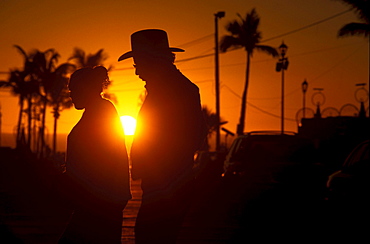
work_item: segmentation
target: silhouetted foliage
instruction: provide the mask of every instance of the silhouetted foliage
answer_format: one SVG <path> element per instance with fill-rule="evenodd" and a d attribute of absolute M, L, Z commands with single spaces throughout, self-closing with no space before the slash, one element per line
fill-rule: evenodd
<path fill-rule="evenodd" d="M 64 63 L 57 67 L 50 75 L 50 80 L 51 86 L 49 91 L 47 95 L 48 97 L 48 104 L 52 107 L 53 111 L 52 111 L 54 118 L 53 141 L 53 151 L 55 154 L 56 150 L 57 126 L 57 121 L 60 117 L 60 113 L 63 109 L 67 109 L 72 107 L 72 102 L 69 95 L 68 82 L 69 79 L 67 75 L 75 70 L 75 66 L 68 63 Z"/>
<path fill-rule="evenodd" d="M 17 147 L 21 146 L 21 144 L 26 144 L 25 146 L 29 147 L 31 142 L 31 131 L 32 111 L 33 101 L 39 94 L 39 85 L 37 80 L 34 74 L 34 65 L 32 61 L 32 57 L 34 56 L 37 51 L 33 50 L 28 54 L 19 46 L 15 45 L 14 47 L 17 49 L 24 58 L 24 64 L 22 70 L 16 69 L 10 71 L 10 76 L 8 80 L 4 83 L 4 86 L 11 87 L 13 95 L 19 96 L 19 111 L 17 127 L 17 135 L 16 139 Z M 27 130 L 27 138 L 24 130 L 23 114 L 26 113 L 28 123 Z M 27 109 L 24 108 L 25 104 L 27 101 Z"/>
<path fill-rule="evenodd" d="M 207 135 L 205 145 L 203 149 L 202 150 L 208 151 L 210 147 L 209 144 L 209 138 L 216 132 L 218 120 L 217 119 L 217 115 L 211 111 L 206 105 L 202 106 L 202 111 L 205 121 L 207 128 Z M 221 125 L 227 123 L 225 122 L 221 122 L 224 119 L 220 118 L 220 126 Z"/>
<path fill-rule="evenodd" d="M 13 94 L 19 96 L 19 101 L 20 109 L 17 128 L 17 148 L 22 144 L 26 144 L 29 149 L 31 146 L 31 139 L 34 134 L 36 152 L 42 157 L 45 147 L 45 136 L 46 110 L 47 106 L 52 106 L 55 120 L 59 118 L 60 109 L 71 107 L 71 103 L 69 98 L 67 85 L 68 81 L 67 75 L 75 69 L 75 66 L 67 63 L 57 66 L 58 58 L 61 56 L 53 49 L 49 49 L 43 52 L 36 49 L 27 54 L 24 49 L 17 45 L 13 46 L 20 52 L 24 59 L 24 65 L 22 69 L 11 70 L 9 80 L 1 82 L 1 86 L 11 87 Z M 24 134 L 24 123 L 22 119 L 25 112 L 27 116 L 27 138 Z M 54 123 L 54 142 L 56 135 L 56 120 Z M 27 108 L 24 110 L 24 102 L 27 101 Z M 36 134 L 36 129 L 38 122 L 38 131 Z M 21 140 L 25 137 L 25 141 Z"/>
<path fill-rule="evenodd" d="M 83 49 L 76 47 L 75 46 L 73 53 L 68 59 L 69 60 L 70 60 L 76 65 L 77 69 L 88 67 L 92 68 L 100 65 L 105 66 L 104 63 L 107 58 L 108 58 L 108 54 L 103 50 L 105 49 L 100 49 L 94 54 L 86 54 L 86 53 Z M 110 100 L 116 104 L 118 103 L 118 101 L 115 95 L 104 91 L 103 96 L 105 98 Z M 109 83 L 107 83 L 105 88 L 108 88 L 112 81 L 109 81 Z M 113 66 L 108 66 L 108 71 L 112 70 Z"/>
<path fill-rule="evenodd" d="M 341 37 L 348 36 L 352 36 L 356 35 L 368 37 L 370 32 L 370 1 L 366 0 L 340 0 L 351 7 L 351 10 L 353 10 L 361 22 L 355 22 L 349 23 L 343 26 L 338 32 L 338 36 Z"/>
<path fill-rule="evenodd" d="M 98 65 L 103 65 L 104 61 L 108 58 L 108 54 L 104 53 L 104 49 L 102 49 L 98 50 L 95 54 L 86 54 L 84 50 L 80 48 L 76 47 L 74 50 L 73 54 L 67 59 L 69 60 L 73 60 L 73 62 L 77 67 L 77 69 L 88 67 L 92 68 Z"/>
<path fill-rule="evenodd" d="M 363 36 L 368 39 L 369 45 L 370 43 L 369 35 L 370 31 L 370 1 L 368 0 L 341 0 L 341 1 L 350 6 L 352 10 L 356 13 L 358 17 L 362 22 L 358 23 L 355 22 L 349 23 L 345 25 L 338 31 L 338 36 L 340 37 L 351 36 Z M 369 88 L 370 86 L 370 75 L 369 73 L 368 82 Z M 370 106 L 370 99 L 368 99 L 368 106 Z"/>
<path fill-rule="evenodd" d="M 41 141 L 40 152 L 40 156 L 42 157 L 44 152 L 45 142 L 46 107 L 49 105 L 53 107 L 54 118 L 59 118 L 59 109 L 61 103 L 64 102 L 65 104 L 61 107 L 71 107 L 72 104 L 69 102 L 67 90 L 67 80 L 68 82 L 67 74 L 71 72 L 75 69 L 74 65 L 68 63 L 57 66 L 58 60 L 60 56 L 54 49 L 49 49 L 44 52 L 37 51 L 32 60 L 34 64 L 36 76 L 39 82 L 40 87 L 40 91 L 39 102 L 41 105 L 41 118 L 40 137 Z M 56 139 L 56 128 L 54 128 L 54 142 Z M 55 127 L 56 126 L 56 122 L 54 122 Z M 58 110 L 55 110 L 57 106 Z"/>
<path fill-rule="evenodd" d="M 274 57 L 278 57 L 278 53 L 275 48 L 268 46 L 259 44 L 261 40 L 261 33 L 258 29 L 260 19 L 255 9 L 252 9 L 251 12 L 247 13 L 244 19 L 239 13 L 238 16 L 241 20 L 235 20 L 227 24 L 226 29 L 231 34 L 223 36 L 220 44 L 220 48 L 221 52 L 225 52 L 231 48 L 243 48 L 247 52 L 246 71 L 246 78 L 242 98 L 241 112 L 240 119 L 237 129 L 237 134 L 239 135 L 243 134 L 244 129 L 246 109 L 247 93 L 249 83 L 250 63 L 250 58 L 252 57 L 254 50 L 265 52 L 265 53 Z"/>

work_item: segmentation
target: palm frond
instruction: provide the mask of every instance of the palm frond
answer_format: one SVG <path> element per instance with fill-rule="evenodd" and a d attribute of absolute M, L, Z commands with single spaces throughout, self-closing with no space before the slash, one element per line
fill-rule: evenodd
<path fill-rule="evenodd" d="M 370 30 L 370 26 L 369 24 L 359 23 L 349 23 L 344 26 L 338 31 L 338 35 L 339 37 L 350 36 L 358 35 L 360 36 L 364 35 L 365 37 L 369 36 Z"/>
<path fill-rule="evenodd" d="M 226 27 L 226 30 L 231 33 L 231 35 L 237 36 L 237 34 L 238 36 L 240 32 L 241 34 L 242 27 L 242 23 L 241 25 L 238 21 L 234 20 L 234 21 L 228 23 Z"/>
<path fill-rule="evenodd" d="M 77 67 L 84 67 L 85 65 L 85 61 L 86 55 L 84 51 L 81 48 L 75 47 L 73 53 L 68 59 L 68 61 L 73 60 L 75 60 Z"/>
<path fill-rule="evenodd" d="M 370 16 L 370 1 L 368 0 L 340 0 L 340 1 L 345 3 L 345 4 L 350 6 L 350 7 L 357 15 L 360 20 L 362 20 L 366 21 L 364 22 L 369 24 Z"/>
<path fill-rule="evenodd" d="M 76 69 L 76 65 L 68 63 L 64 63 L 60 65 L 55 69 L 55 73 L 62 75 L 63 75 L 74 72 Z"/>
<path fill-rule="evenodd" d="M 28 59 L 28 55 L 27 54 L 24 50 L 23 48 L 22 48 L 18 45 L 14 45 L 15 48 L 22 54 L 25 59 Z"/>
<path fill-rule="evenodd" d="M 253 10 L 249 13 L 247 13 L 245 18 L 243 21 L 243 26 L 242 24 L 243 32 L 250 35 L 253 35 L 258 32 L 258 28 L 260 20 L 260 19 L 255 9 L 251 9 Z"/>
<path fill-rule="evenodd" d="M 52 53 L 52 55 L 49 60 L 47 69 L 50 73 L 51 72 L 55 69 L 57 63 L 60 56 L 60 54 L 56 52 Z"/>
<path fill-rule="evenodd" d="M 261 51 L 269 55 L 270 55 L 275 58 L 275 57 L 279 57 L 279 54 L 277 50 L 276 49 L 276 48 L 270 46 L 264 45 L 256 45 L 256 49 L 259 51 Z"/>
<path fill-rule="evenodd" d="M 220 50 L 221 52 L 225 52 L 231 47 L 238 46 L 236 47 L 240 47 L 244 46 L 239 42 L 239 39 L 232 36 L 224 36 L 221 41 L 220 46 Z"/>
<path fill-rule="evenodd" d="M 91 54 L 87 56 L 87 60 L 86 65 L 89 67 L 93 67 L 98 65 L 102 65 L 104 62 L 108 57 L 104 52 L 104 49 L 99 49 L 95 54 Z"/>

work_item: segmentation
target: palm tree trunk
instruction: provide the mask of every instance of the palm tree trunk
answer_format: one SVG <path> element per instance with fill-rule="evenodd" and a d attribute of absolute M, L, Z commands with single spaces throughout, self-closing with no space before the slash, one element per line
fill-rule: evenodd
<path fill-rule="evenodd" d="M 53 152 L 55 155 L 56 151 L 56 143 L 57 139 L 56 141 L 57 137 L 57 118 L 54 114 L 54 122 L 53 137 Z"/>
<path fill-rule="evenodd" d="M 46 108 L 47 102 L 46 97 L 42 98 L 44 99 L 43 106 L 41 114 L 42 114 L 42 119 L 40 131 L 40 137 L 41 143 L 40 154 L 40 158 L 43 158 L 44 154 L 45 146 L 45 133 L 46 115 Z"/>
<path fill-rule="evenodd" d="M 247 50 L 247 61 L 246 74 L 246 78 L 245 85 L 243 93 L 242 98 L 241 110 L 239 123 L 237 127 L 237 133 L 238 135 L 242 135 L 244 132 L 245 123 L 245 119 L 247 104 L 247 94 L 249 82 L 250 63 L 250 54 Z"/>
<path fill-rule="evenodd" d="M 53 137 L 53 151 L 54 155 L 56 153 L 57 139 L 57 121 L 60 115 L 59 112 L 59 102 L 54 108 L 53 115 L 54 113 L 54 120 Z"/>
<path fill-rule="evenodd" d="M 31 147 L 31 137 L 32 129 L 31 131 L 32 121 L 32 97 L 30 96 L 27 100 L 28 106 L 27 111 L 28 121 L 27 134 L 28 132 L 27 141 L 27 145 L 30 149 Z"/>
<path fill-rule="evenodd" d="M 20 140 L 21 134 L 21 125 L 22 121 L 23 107 L 23 103 L 24 99 L 22 95 L 20 95 L 19 102 L 20 110 L 19 108 L 18 122 L 17 127 L 16 144 L 18 148 Z"/>

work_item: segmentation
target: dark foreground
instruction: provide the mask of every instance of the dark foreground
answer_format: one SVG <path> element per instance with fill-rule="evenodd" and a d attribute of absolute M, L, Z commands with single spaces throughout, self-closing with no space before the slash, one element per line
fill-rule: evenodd
<path fill-rule="evenodd" d="M 324 169 L 316 165 L 292 166 L 282 172 L 268 172 L 256 171 L 250 174 L 239 177 L 221 177 L 220 165 L 211 165 L 199 175 L 193 203 L 185 222 L 179 238 L 179 244 L 192 243 L 198 244 L 225 243 L 266 243 L 271 241 L 278 242 L 293 243 L 350 241 L 350 243 L 367 243 L 369 239 L 369 211 L 362 208 L 356 208 L 355 204 L 339 203 L 328 203 L 325 199 L 325 185 L 327 173 Z M 68 209 L 63 206 L 63 202 L 54 191 L 60 175 L 56 162 L 35 160 L 31 157 L 18 154 L 8 150 L 2 150 L 1 158 L 0 185 L 0 243 L 10 243 L 49 244 L 56 243 L 66 224 L 70 213 Z M 132 181 L 132 188 L 133 198 L 128 204 L 124 211 L 124 219 L 122 229 L 122 243 L 134 243 L 134 227 L 136 215 L 141 201 L 140 181 Z M 277 181 L 271 181 L 271 173 L 278 173 Z"/>

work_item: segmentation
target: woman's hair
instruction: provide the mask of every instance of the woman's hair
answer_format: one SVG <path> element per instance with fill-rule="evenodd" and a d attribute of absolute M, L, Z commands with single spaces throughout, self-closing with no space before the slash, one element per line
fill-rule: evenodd
<path fill-rule="evenodd" d="M 100 88 L 103 86 L 107 85 L 109 82 L 108 72 L 106 68 L 102 66 L 96 66 L 93 68 L 88 67 L 77 70 L 71 75 L 70 80 L 70 86 L 79 86 L 89 88 L 95 87 L 99 86 Z"/>

